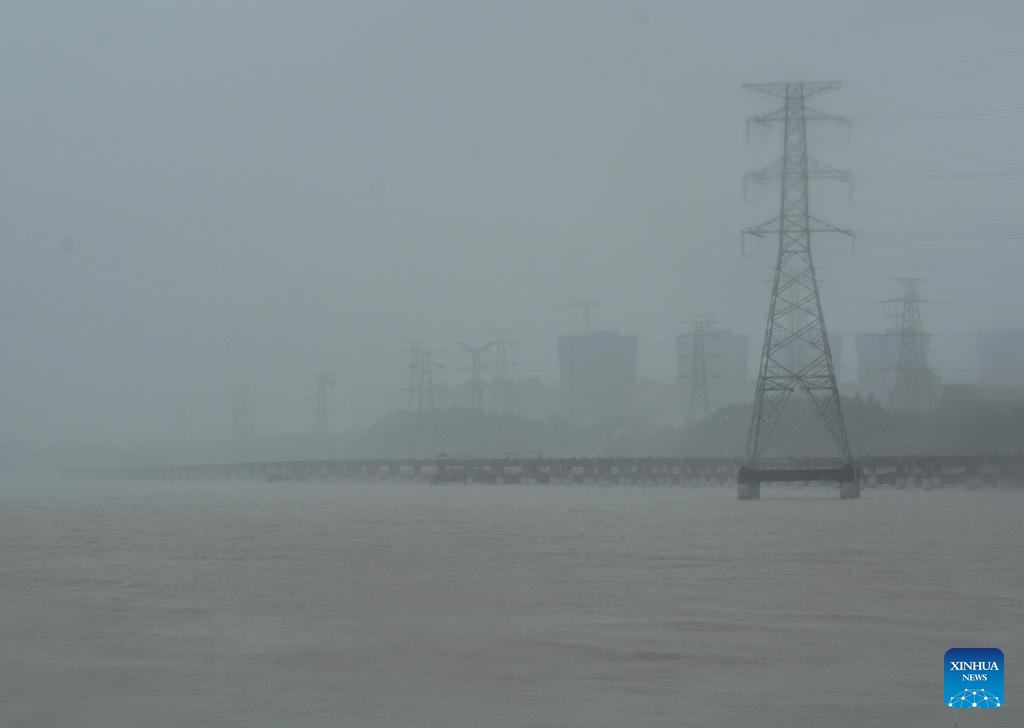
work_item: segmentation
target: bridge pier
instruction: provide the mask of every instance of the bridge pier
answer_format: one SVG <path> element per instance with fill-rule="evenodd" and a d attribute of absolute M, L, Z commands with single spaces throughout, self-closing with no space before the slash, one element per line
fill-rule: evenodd
<path fill-rule="evenodd" d="M 737 496 L 739 500 L 760 500 L 760 487 L 763 482 L 782 483 L 797 483 L 834 482 L 838 484 L 841 499 L 852 499 L 860 497 L 858 469 L 850 463 L 840 466 L 805 468 L 760 467 L 753 465 L 747 465 L 740 468 L 737 474 Z"/>
<path fill-rule="evenodd" d="M 839 482 L 840 499 L 854 499 L 860 497 L 860 487 L 858 482 L 854 481 L 854 482 Z"/>
<path fill-rule="evenodd" d="M 737 486 L 737 495 L 739 500 L 760 500 L 760 482 L 739 482 Z"/>

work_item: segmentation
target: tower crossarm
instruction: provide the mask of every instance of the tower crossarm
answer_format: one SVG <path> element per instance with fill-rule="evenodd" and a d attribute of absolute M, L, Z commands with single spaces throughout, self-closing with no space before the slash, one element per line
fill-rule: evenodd
<path fill-rule="evenodd" d="M 842 81 L 824 81 L 822 82 L 808 82 L 792 83 L 788 82 L 754 83 L 743 84 L 742 87 L 749 90 L 785 99 L 787 98 L 792 87 L 797 86 L 802 90 L 802 99 L 808 99 L 841 88 Z"/>
<path fill-rule="evenodd" d="M 782 226 L 779 216 L 759 225 L 747 228 L 742 231 L 742 236 L 765 237 L 771 235 L 777 235 L 782 231 Z M 849 236 L 855 235 L 852 230 L 838 227 L 809 215 L 810 226 L 805 231 L 811 233 L 834 233 Z"/>
<path fill-rule="evenodd" d="M 784 107 L 768 113 L 756 115 L 749 118 L 747 124 L 749 133 L 749 128 L 750 124 L 756 124 L 760 126 L 769 126 L 774 123 L 784 122 L 786 118 L 786 109 Z M 805 121 L 823 121 L 835 123 L 848 128 L 850 123 L 848 117 L 830 114 L 806 107 L 805 108 Z"/>
<path fill-rule="evenodd" d="M 764 184 L 781 179 L 785 173 L 802 177 L 802 173 L 784 168 L 783 159 L 777 159 L 759 169 L 750 172 L 745 175 L 745 183 L 752 182 Z M 854 181 L 853 175 L 846 171 L 832 167 L 808 156 L 806 179 L 834 179 L 852 185 Z"/>

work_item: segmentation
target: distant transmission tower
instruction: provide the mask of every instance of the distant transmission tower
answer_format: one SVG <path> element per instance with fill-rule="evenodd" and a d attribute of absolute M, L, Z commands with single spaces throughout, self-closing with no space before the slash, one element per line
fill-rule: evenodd
<path fill-rule="evenodd" d="M 715 337 L 712 329 L 716 322 L 712 316 L 702 320 L 683 321 L 689 328 L 691 332 L 678 336 L 677 343 L 678 375 L 680 380 L 690 379 L 690 387 L 688 420 L 692 425 L 696 422 L 698 412 L 701 419 L 706 419 L 710 412 L 707 379 L 715 374 L 708 374 L 708 359 L 715 356 L 707 352 L 706 339 Z M 686 348 L 685 339 L 690 338 L 690 346 Z M 688 360 L 690 366 L 685 366 Z"/>
<path fill-rule="evenodd" d="M 495 336 L 495 360 L 494 364 L 495 370 L 492 393 L 492 411 L 499 413 L 508 413 L 512 408 L 513 393 L 510 374 L 513 364 L 510 360 L 508 354 L 513 343 L 506 336 L 513 331 L 509 329 L 496 329 L 489 332 Z"/>
<path fill-rule="evenodd" d="M 461 342 L 459 342 L 466 352 L 470 354 L 472 359 L 470 387 L 470 408 L 477 411 L 483 411 L 483 402 L 482 355 L 488 351 L 494 342 L 488 342 L 481 346 L 473 347 Z"/>
<path fill-rule="evenodd" d="M 416 393 L 419 380 L 419 373 L 422 362 L 419 342 L 415 342 L 404 352 L 408 357 L 408 385 L 405 389 L 408 393 L 408 409 L 410 412 L 415 411 L 417 399 Z"/>
<path fill-rule="evenodd" d="M 409 382 L 407 389 L 409 396 L 409 411 L 415 415 L 411 419 L 408 448 L 410 458 L 422 453 L 422 448 L 427 442 L 424 438 L 428 435 L 436 435 L 436 418 L 432 416 L 423 417 L 424 412 L 435 413 L 437 406 L 436 393 L 445 389 L 435 380 L 435 371 L 443 367 L 433 359 L 440 352 L 427 349 L 421 343 L 415 343 L 405 351 L 409 358 L 408 368 Z"/>
<path fill-rule="evenodd" d="M 416 413 L 433 412 L 437 407 L 436 393 L 439 388 L 434 380 L 434 371 L 441 367 L 434 360 L 434 354 L 440 353 L 417 345 L 414 349 L 412 362 L 410 368 L 410 410 L 415 405 Z"/>
<path fill-rule="evenodd" d="M 924 329 L 921 315 L 919 289 L 924 280 L 915 278 L 892 278 L 903 287 L 903 295 L 889 301 L 899 305 L 899 322 L 894 332 L 898 339 L 897 371 L 891 409 L 898 412 L 920 413 L 930 410 L 932 405 L 934 374 L 929 367 L 927 358 L 928 336 Z"/>
<path fill-rule="evenodd" d="M 233 437 L 236 442 L 243 442 L 251 440 L 254 434 L 254 418 L 251 391 L 247 385 L 239 385 L 230 389 L 230 399 L 233 433 Z"/>
<path fill-rule="evenodd" d="M 311 383 L 312 395 L 314 402 L 314 423 L 313 434 L 316 439 L 325 441 L 329 439 L 330 388 L 334 385 L 334 373 L 321 372 L 313 375 Z"/>
<path fill-rule="evenodd" d="M 836 82 L 819 83 L 748 84 L 744 88 L 784 99 L 784 107 L 750 120 L 764 126 L 780 121 L 784 127 L 783 158 L 747 176 L 756 183 L 778 178 L 781 182 L 780 212 L 776 218 L 743 232 L 761 239 L 777 234 L 779 245 L 747 449 L 748 467 L 740 473 L 740 498 L 759 498 L 760 481 L 771 479 L 771 473 L 758 471 L 757 465 L 793 391 L 799 388 L 808 395 L 846 465 L 834 472 L 841 485 L 841 497 L 855 497 L 860 493 L 855 481 L 855 475 L 812 258 L 811 234 L 825 232 L 849 233 L 809 215 L 809 179 L 834 178 L 849 182 L 851 176 L 807 157 L 806 122 L 827 120 L 845 123 L 844 119 L 808 108 L 805 101 L 841 86 Z"/>

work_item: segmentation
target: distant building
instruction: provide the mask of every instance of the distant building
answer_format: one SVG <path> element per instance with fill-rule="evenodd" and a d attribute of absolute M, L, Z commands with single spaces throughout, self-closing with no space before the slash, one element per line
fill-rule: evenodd
<path fill-rule="evenodd" d="M 1024 389 L 1024 331 L 1008 331 L 999 333 L 975 335 L 975 342 L 978 364 L 978 385 L 983 388 Z"/>
<path fill-rule="evenodd" d="M 579 335 L 558 336 L 559 378 L 563 408 L 567 417 L 577 424 L 592 424 L 631 415 L 636 402 L 638 337 L 612 331 L 595 330 Z"/>
<path fill-rule="evenodd" d="M 898 338 L 890 334 L 858 334 L 854 337 L 857 362 L 857 391 L 864 398 L 873 398 L 886 407 L 890 405 L 895 386 L 898 356 Z"/>

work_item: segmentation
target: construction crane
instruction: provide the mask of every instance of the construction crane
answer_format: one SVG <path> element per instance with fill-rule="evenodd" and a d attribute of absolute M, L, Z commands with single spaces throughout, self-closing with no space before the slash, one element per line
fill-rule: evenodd
<path fill-rule="evenodd" d="M 575 301 L 562 304 L 565 307 L 575 307 L 583 309 L 584 321 L 584 327 L 585 333 L 589 333 L 591 331 L 590 318 L 592 308 L 598 305 L 598 301 Z"/>

